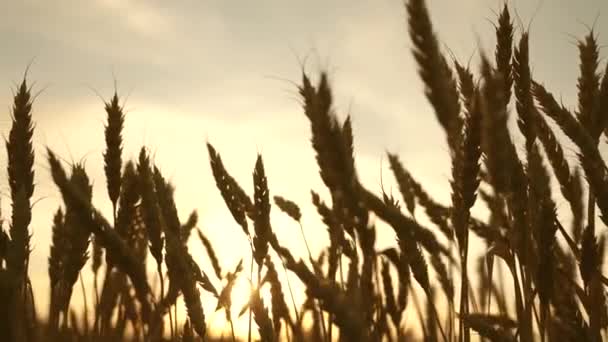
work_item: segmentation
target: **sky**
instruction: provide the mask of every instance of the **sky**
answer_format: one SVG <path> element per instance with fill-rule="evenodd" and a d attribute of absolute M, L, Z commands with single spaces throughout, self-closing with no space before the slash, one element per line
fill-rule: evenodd
<path fill-rule="evenodd" d="M 386 151 L 398 154 L 406 167 L 435 198 L 448 205 L 450 169 L 445 137 L 424 95 L 412 55 L 402 0 L 283 1 L 279 0 L 236 1 L 74 0 L 39 1 L 25 0 L 0 2 L 0 98 L 5 114 L 0 117 L 0 131 L 6 137 L 10 128 L 11 95 L 28 65 L 34 92 L 39 92 L 34 104 L 36 164 L 36 183 L 30 272 L 41 314 L 46 315 L 48 299 L 47 261 L 50 243 L 52 214 L 62 201 L 51 179 L 43 150 L 48 146 L 68 161 L 83 161 L 94 184 L 94 204 L 107 214 L 110 208 L 103 171 L 103 128 L 105 117 L 102 98 L 109 99 L 116 86 L 127 111 L 124 135 L 124 159 L 133 158 L 144 144 L 153 152 L 155 162 L 176 186 L 176 198 L 181 216 L 185 219 L 192 209 L 199 212 L 201 226 L 215 246 L 224 267 L 232 268 L 249 247 L 239 227 L 233 222 L 212 180 L 205 144 L 209 140 L 221 154 L 228 169 L 249 194 L 254 193 L 251 175 L 257 153 L 263 154 L 271 195 L 282 195 L 300 204 L 304 213 L 304 229 L 315 251 L 328 240 L 310 203 L 310 189 L 325 194 L 310 145 L 309 125 L 302 111 L 296 87 L 300 79 L 302 66 L 314 77 L 320 70 L 329 72 L 340 117 L 352 116 L 358 172 L 365 186 L 379 192 L 381 175 L 385 186 L 394 188 L 385 156 Z M 517 33 L 530 26 L 532 73 L 571 108 L 575 102 L 578 67 L 576 41 L 593 26 L 603 47 L 608 41 L 608 2 L 601 0 L 507 1 L 515 16 Z M 493 54 L 493 24 L 504 1 L 470 0 L 429 0 L 429 6 L 434 26 L 444 48 L 464 64 L 472 57 L 472 69 L 477 68 L 475 57 L 482 51 Z M 304 257 L 305 253 L 297 225 L 273 210 L 274 229 L 285 245 Z M 0 170 L 3 213 L 8 216 L 10 205 L 5 167 Z M 379 245 L 392 244 L 394 237 L 388 230 L 379 231 Z M 196 241 L 190 247 L 203 265 L 208 264 Z M 6 151 L 0 151 L 0 161 L 6 165 Z"/>

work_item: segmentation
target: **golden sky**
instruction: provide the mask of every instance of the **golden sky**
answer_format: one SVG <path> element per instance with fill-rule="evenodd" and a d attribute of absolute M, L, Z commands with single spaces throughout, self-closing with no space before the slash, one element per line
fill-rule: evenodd
<path fill-rule="evenodd" d="M 125 157 L 133 157 L 144 143 L 153 151 L 157 164 L 177 187 L 177 204 L 184 219 L 195 208 L 199 213 L 202 227 L 216 247 L 223 266 L 231 268 L 249 249 L 239 227 L 232 221 L 212 180 L 205 143 L 209 139 L 221 154 L 228 169 L 248 192 L 252 193 L 252 170 L 258 151 L 264 158 L 271 195 L 282 195 L 302 205 L 305 231 L 315 250 L 326 242 L 326 234 L 310 204 L 310 189 L 324 193 L 309 142 L 309 126 L 299 104 L 295 85 L 300 79 L 300 62 L 312 73 L 327 69 L 331 78 L 340 115 L 352 114 L 359 176 L 369 188 L 379 191 L 381 171 L 386 186 L 392 184 L 384 154 L 386 150 L 399 154 L 406 166 L 436 199 L 449 203 L 449 162 L 443 133 L 426 101 L 410 50 L 405 14 L 401 0 L 271 1 L 188 0 L 181 1 L 93 0 L 4 1 L 0 5 L 0 86 L 0 100 L 6 111 L 0 123 L 2 134 L 8 134 L 11 93 L 30 61 L 29 80 L 34 82 L 34 92 L 42 90 L 34 105 L 36 164 L 36 185 L 30 274 L 35 285 L 39 312 L 46 315 L 48 285 L 47 268 L 52 214 L 61 200 L 51 180 L 43 151 L 47 145 L 68 160 L 86 160 L 86 168 L 94 183 L 94 203 L 107 213 L 109 208 L 102 165 L 104 110 L 96 92 L 109 99 L 117 79 L 118 91 L 126 99 Z M 601 46 L 608 42 L 608 2 L 601 0 L 508 1 L 516 14 L 517 32 L 530 25 L 532 70 L 566 105 L 573 106 L 578 68 L 576 41 L 594 25 Z M 492 53 L 494 20 L 503 0 L 430 0 L 429 7 L 441 43 L 463 63 L 483 50 Z M 274 228 L 284 244 L 303 255 L 304 249 L 297 226 L 273 210 Z M 5 168 L 0 170 L 4 217 L 9 211 Z M 191 248 L 203 266 L 209 265 L 195 240 Z M 381 229 L 378 244 L 392 243 L 393 235 Z M 75 291 L 74 302 L 80 302 L 80 291 Z M 5 150 L 1 150 L 0 161 L 6 161 Z"/>

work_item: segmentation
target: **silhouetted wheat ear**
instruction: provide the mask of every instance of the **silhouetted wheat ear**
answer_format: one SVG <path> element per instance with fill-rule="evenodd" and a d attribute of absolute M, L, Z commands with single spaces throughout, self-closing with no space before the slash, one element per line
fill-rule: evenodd
<path fill-rule="evenodd" d="M 218 279 L 222 279 L 222 270 L 220 265 L 219 260 L 211 243 L 201 230 L 202 229 L 197 229 L 197 232 L 199 239 L 203 245 L 211 263 L 215 273 Z"/>
<path fill-rule="evenodd" d="M 254 192 L 254 204 L 251 209 L 253 211 L 253 215 L 255 236 L 253 237 L 254 255 L 257 264 L 261 268 L 265 258 L 268 253 L 268 247 L 272 232 L 270 224 L 270 210 L 269 191 L 262 158 L 260 154 L 258 156 L 253 174 Z"/>
<path fill-rule="evenodd" d="M 229 321 L 232 319 L 230 314 L 231 314 L 232 299 L 231 294 L 232 290 L 239 275 L 243 268 L 242 266 L 243 260 L 241 259 L 235 268 L 233 272 L 227 272 L 224 278 L 226 279 L 226 285 L 222 289 L 218 297 L 218 303 L 216 309 L 216 311 L 223 307 L 226 311 L 226 316 Z"/>
<path fill-rule="evenodd" d="M 281 329 L 281 320 L 285 321 L 287 325 L 286 330 L 290 327 L 292 322 L 288 307 L 285 301 L 285 298 L 283 293 L 281 281 L 279 280 L 277 272 L 273 262 L 271 261 L 270 257 L 265 257 L 265 264 L 267 272 L 264 278 L 264 282 L 268 282 L 270 285 L 271 299 L 271 307 L 272 313 L 274 334 L 278 337 Z"/>
<path fill-rule="evenodd" d="M 188 315 L 194 329 L 200 337 L 204 337 L 206 333 L 205 315 L 203 310 L 199 291 L 196 284 L 195 274 L 190 264 L 189 254 L 175 233 L 168 230 L 167 233 L 166 254 L 167 252 L 166 261 L 170 275 L 171 283 L 176 282 L 183 293 Z"/>
<path fill-rule="evenodd" d="M 33 168 L 34 160 L 34 152 L 32 142 L 34 127 L 31 114 L 32 110 L 32 102 L 30 89 L 28 87 L 25 77 L 14 96 L 14 102 L 12 110 L 12 125 L 6 145 L 8 157 L 8 165 L 7 169 L 9 181 L 9 185 L 12 197 L 16 196 L 18 191 L 23 187 L 25 198 L 29 201 L 34 191 L 34 172 Z"/>
<path fill-rule="evenodd" d="M 83 218 L 81 206 L 70 201 L 64 201 L 66 210 L 64 223 L 69 243 L 69 247 L 65 262 L 65 269 L 64 280 L 68 287 L 68 295 L 64 306 L 69 304 L 72 288 L 75 284 L 81 271 L 88 259 L 88 250 L 90 238 L 93 229 L 90 225 L 89 220 Z M 76 164 L 72 168 L 69 185 L 81 194 L 81 198 L 87 205 L 91 205 L 92 197 L 92 186 L 84 168 L 81 164 Z"/>
<path fill-rule="evenodd" d="M 560 189 L 565 199 L 572 205 L 575 200 L 573 190 L 573 181 L 569 166 L 562 147 L 555 135 L 543 117 L 537 112 L 533 113 L 534 124 L 538 138 L 543 145 L 545 152 L 554 172 L 554 174 L 560 185 Z"/>
<path fill-rule="evenodd" d="M 4 294 L 5 310 L 11 315 L 3 318 L 11 327 L 11 331 L 1 331 L 8 339 L 18 340 L 32 338 L 32 329 L 38 318 L 31 311 L 31 306 L 29 299 L 31 288 L 28 273 L 30 250 L 30 239 L 29 226 L 32 220 L 31 201 L 34 190 L 34 153 L 32 141 L 34 127 L 31 114 L 32 110 L 32 101 L 25 77 L 14 96 L 11 119 L 12 123 L 8 138 L 6 142 L 7 156 L 7 173 L 12 203 L 11 220 L 9 227 L 10 238 L 6 247 L 6 263 L 7 277 Z"/>
<path fill-rule="evenodd" d="M 455 293 L 453 281 L 449 275 L 448 270 L 446 265 L 438 254 L 433 254 L 430 259 L 440 285 L 449 302 L 453 302 Z"/>
<path fill-rule="evenodd" d="M 105 249 L 119 269 L 128 275 L 134 288 L 138 299 L 141 305 L 141 313 L 144 322 L 148 322 L 150 318 L 152 302 L 150 288 L 147 282 L 144 266 L 136 258 L 131 250 L 119 236 L 116 232 L 105 219 L 96 209 L 92 207 L 85 194 L 71 183 L 59 161 L 53 152 L 49 149 L 47 149 L 48 160 L 51 168 L 51 174 L 54 182 L 58 187 L 63 199 L 67 206 L 72 206 L 86 227 L 97 236 Z"/>
<path fill-rule="evenodd" d="M 104 168 L 106 177 L 108 194 L 115 210 L 119 195 L 120 196 L 122 160 L 122 132 L 125 118 L 123 113 L 123 109 L 120 105 L 116 91 L 110 101 L 105 103 L 105 110 L 107 114 L 107 123 L 105 127 L 105 133 L 106 149 L 104 153 Z"/>
<path fill-rule="evenodd" d="M 302 84 L 297 88 L 304 103 L 304 112 L 310 122 L 312 136 L 311 141 L 316 154 L 316 158 L 322 180 L 329 189 L 336 206 L 347 206 L 352 211 L 357 203 L 345 203 L 354 200 L 355 187 L 358 183 L 354 162 L 352 140 L 352 130 L 348 117 L 342 126 L 339 122 L 333 108 L 333 97 L 327 74 L 321 73 L 318 84 L 315 88 L 307 75 L 302 73 Z M 345 229 L 352 229 L 348 224 Z M 345 220 L 347 215 L 342 215 Z"/>
<path fill-rule="evenodd" d="M 285 213 L 294 220 L 299 222 L 301 219 L 301 212 L 299 206 L 294 202 L 284 198 L 280 196 L 274 196 L 273 198 L 275 203 L 279 209 Z"/>
<path fill-rule="evenodd" d="M 516 109 L 518 116 L 518 125 L 520 132 L 524 135 L 526 143 L 526 150 L 529 154 L 536 135 L 536 110 L 532 93 L 532 81 L 529 63 L 529 37 L 527 32 L 523 32 L 521 36 L 518 45 L 515 49 L 513 60 L 513 73 L 516 102 Z"/>
<path fill-rule="evenodd" d="M 52 236 L 52 242 L 49 255 L 49 267 L 48 267 L 51 289 L 62 279 L 63 279 L 65 259 L 68 253 L 68 237 L 65 231 L 63 211 L 59 208 L 56 212 L 53 219 Z"/>
<path fill-rule="evenodd" d="M 410 239 L 399 239 L 399 244 L 401 252 L 405 257 L 414 277 L 423 290 L 426 292 L 430 291 L 430 283 L 428 273 L 428 267 L 423 254 L 419 247 Z"/>
<path fill-rule="evenodd" d="M 608 184 L 606 180 L 606 173 L 605 164 L 592 138 L 585 129 L 574 117 L 569 111 L 562 106 L 558 104 L 554 97 L 541 85 L 537 83 L 533 83 L 533 89 L 534 95 L 542 111 L 553 120 L 555 121 L 560 128 L 578 147 L 580 151 L 578 156 L 590 186 L 594 192 L 596 202 L 602 214 L 600 217 L 604 223 L 608 223 Z"/>
<path fill-rule="evenodd" d="M 32 102 L 30 90 L 27 85 L 25 77 L 13 98 L 12 117 L 12 124 L 6 144 L 8 164 L 7 168 L 8 180 L 12 202 L 12 219 L 9 229 L 10 239 L 7 250 L 7 267 L 17 279 L 24 280 L 30 249 L 30 237 L 28 228 L 31 221 L 31 206 L 30 202 L 34 191 L 34 153 L 32 141 L 34 126 L 32 119 Z"/>
<path fill-rule="evenodd" d="M 508 171 L 512 166 L 513 161 L 510 157 L 509 152 L 509 146 L 513 146 L 507 127 L 508 114 L 507 112 L 503 84 L 503 79 L 501 73 L 496 73 L 488 60 L 484 56 L 482 59 L 482 75 L 484 82 L 482 92 L 484 103 L 482 122 L 482 146 L 485 156 L 485 162 L 487 171 L 495 191 L 499 193 L 505 193 L 509 191 L 510 175 Z"/>
<path fill-rule="evenodd" d="M 228 172 L 225 168 L 220 155 L 210 143 L 207 143 L 207 147 L 209 155 L 210 164 L 217 188 L 218 188 L 227 206 L 236 222 L 240 225 L 245 234 L 249 237 L 250 235 L 246 215 L 247 212 L 251 206 L 251 201 L 244 191 L 232 176 Z"/>
<path fill-rule="evenodd" d="M 479 175 L 481 152 L 481 136 L 482 104 L 479 93 L 477 91 L 472 101 L 470 112 L 466 115 L 464 127 L 464 136 L 460 139 L 461 144 L 452 162 L 452 172 L 453 176 L 452 185 L 452 204 L 451 217 L 452 225 L 461 248 L 466 248 L 467 242 L 468 227 L 470 216 L 470 210 L 473 206 L 476 200 L 476 193 L 480 183 Z"/>
<path fill-rule="evenodd" d="M 543 311 L 548 309 L 549 300 L 552 296 L 552 285 L 554 280 L 553 269 L 554 260 L 553 259 L 554 253 L 553 249 L 555 238 L 555 233 L 557 229 L 555 224 L 556 218 L 556 206 L 551 197 L 551 191 L 550 176 L 543 163 L 538 146 L 535 143 L 529 155 L 528 170 L 528 175 L 530 179 L 530 190 L 529 194 L 532 207 L 529 213 L 530 219 L 532 223 L 531 228 L 536 229 L 533 233 L 536 237 L 538 249 L 538 265 L 536 277 L 537 288 L 541 305 Z"/>
<path fill-rule="evenodd" d="M 158 168 L 155 167 L 153 176 L 155 185 L 157 192 L 158 201 L 162 214 L 163 220 L 166 224 L 163 225 L 166 238 L 166 262 L 171 282 L 177 283 L 184 296 L 184 300 L 192 326 L 199 336 L 204 337 L 206 332 L 206 326 L 205 317 L 197 284 L 200 283 L 204 289 L 212 293 L 217 297 L 217 292 L 204 272 L 202 272 L 189 253 L 186 243 L 182 240 L 180 227 L 181 227 L 174 198 L 174 187 L 165 180 Z"/>
<path fill-rule="evenodd" d="M 403 167 L 397 155 L 388 154 L 389 163 L 395 177 L 400 192 L 408 210 L 413 217 L 415 213 L 415 195 L 413 187 L 412 180 L 409 174 Z"/>
<path fill-rule="evenodd" d="M 397 307 L 391 274 L 390 273 L 390 267 L 387 261 L 383 260 L 381 269 L 382 281 L 384 295 L 385 301 L 385 305 L 387 312 L 391 318 L 392 321 L 395 326 L 399 326 L 400 324 L 401 312 Z"/>
<path fill-rule="evenodd" d="M 186 244 L 190 237 L 192 232 L 196 227 L 198 223 L 198 215 L 196 211 L 192 211 L 185 222 L 182 223 L 180 227 L 180 235 L 184 244 L 185 242 Z"/>
<path fill-rule="evenodd" d="M 413 46 L 413 54 L 418 66 L 418 70 L 425 87 L 425 95 L 433 107 L 438 121 L 447 133 L 449 146 L 452 151 L 457 150 L 457 136 L 460 131 L 461 124 L 459 96 L 456 83 L 449 67 L 439 48 L 438 40 L 434 32 L 426 4 L 424 0 L 410 0 L 405 3 L 408 16 L 409 33 Z"/>
<path fill-rule="evenodd" d="M 405 201 L 412 201 L 415 199 L 409 197 L 415 197 L 423 208 L 433 223 L 437 225 L 442 232 L 449 240 L 453 240 L 453 232 L 448 223 L 449 210 L 435 202 L 430 196 L 422 187 L 403 166 L 401 162 L 397 156 L 392 154 L 388 154 L 389 162 L 397 183 Z"/>
<path fill-rule="evenodd" d="M 65 286 L 63 284 L 65 277 L 65 268 L 66 260 L 69 255 L 69 237 L 65 228 L 64 215 L 60 207 L 55 214 L 53 219 L 52 234 L 52 241 L 48 261 L 48 270 L 50 282 L 50 293 L 49 314 L 48 323 L 51 329 L 56 329 L 58 322 L 58 317 L 59 313 L 62 308 L 63 301 L 62 297 L 64 291 L 62 290 Z"/>
<path fill-rule="evenodd" d="M 332 210 L 324 203 L 316 192 L 311 191 L 312 202 L 321 218 L 322 222 L 326 225 L 329 237 L 328 256 L 328 264 L 327 277 L 334 280 L 338 269 L 338 262 L 340 253 L 348 254 L 346 247 L 347 243 L 345 237 L 343 228 L 339 223 Z M 309 260 L 313 260 L 312 254 L 309 254 Z"/>
<path fill-rule="evenodd" d="M 155 184 L 153 178 L 150 160 L 145 149 L 146 148 L 142 148 L 139 155 L 139 161 L 137 166 L 138 178 L 138 186 L 141 199 L 143 219 L 146 227 L 150 244 L 150 251 L 156 262 L 159 268 L 163 261 L 163 256 L 162 252 L 164 243 L 162 227 L 161 226 L 161 212 L 159 207 Z"/>
<path fill-rule="evenodd" d="M 139 181 L 136 168 L 133 162 L 129 161 L 125 166 L 122 175 L 121 186 L 121 190 L 118 204 L 118 208 L 115 228 L 121 236 L 128 236 L 131 224 L 135 218 L 137 205 L 141 197 L 139 190 Z"/>
<path fill-rule="evenodd" d="M 513 81 L 511 62 L 513 43 L 513 26 L 507 4 L 505 3 L 498 19 L 498 25 L 496 28 L 496 37 L 497 41 L 495 55 L 497 72 L 501 74 L 503 84 L 502 87 L 503 98 L 505 105 L 509 103 L 511 96 L 511 89 Z"/>
<path fill-rule="evenodd" d="M 474 92 L 476 87 L 473 75 L 468 66 L 466 68 L 457 61 L 455 61 L 455 69 L 457 73 L 459 81 L 458 84 L 458 88 L 463 105 L 466 112 L 470 112 L 472 107 L 473 99 Z"/>
<path fill-rule="evenodd" d="M 577 84 L 578 92 L 578 108 L 576 114 L 579 121 L 587 131 L 591 132 L 593 125 L 597 124 L 598 118 L 591 117 L 594 113 L 593 109 L 595 105 L 600 81 L 597 71 L 599 66 L 599 49 L 594 31 L 590 31 L 584 39 L 579 41 L 578 45 L 580 62 L 579 66 L 580 72 Z"/>

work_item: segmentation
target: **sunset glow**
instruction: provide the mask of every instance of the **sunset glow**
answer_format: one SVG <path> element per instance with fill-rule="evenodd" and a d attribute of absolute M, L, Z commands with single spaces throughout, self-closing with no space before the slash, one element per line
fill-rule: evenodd
<path fill-rule="evenodd" d="M 551 342 L 572 324 L 592 342 L 608 337 L 605 255 L 608 190 L 605 162 L 608 131 L 607 0 L 461 1 L 384 0 L 352 1 L 181 1 L 140 0 L 46 1 L 23 0 L 0 3 L 0 85 L 0 102 L 5 108 L 0 127 L 7 146 L 0 150 L 0 309 L 0 341 L 88 340 L 181 341 L 187 323 L 198 341 L 234 340 L 264 340 L 304 342 L 311 340 L 360 341 L 398 341 L 425 337 L 427 341 L 472 342 L 489 331 L 506 340 Z M 219 297 L 233 276 L 231 326 Z M 247 306 L 258 284 L 262 286 L 256 311 Z M 267 262 L 273 265 L 278 283 L 272 282 Z M 271 291 L 281 286 L 283 305 Z M 281 209 L 275 195 L 293 206 Z M 141 232 L 133 228 L 137 211 Z"/>

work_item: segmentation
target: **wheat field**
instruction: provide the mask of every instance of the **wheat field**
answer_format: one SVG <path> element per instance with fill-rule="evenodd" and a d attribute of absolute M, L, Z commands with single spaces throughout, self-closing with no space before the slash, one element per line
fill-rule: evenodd
<path fill-rule="evenodd" d="M 233 224 L 248 247 L 239 263 L 227 264 L 216 251 L 230 247 L 230 242 L 215 243 L 200 224 L 196 210 L 185 217 L 175 199 L 175 190 L 192 184 L 173 184 L 154 159 L 154 146 L 143 146 L 131 161 L 123 152 L 126 111 L 117 92 L 105 102 L 103 169 L 106 179 L 91 180 L 83 162 L 66 162 L 51 145 L 44 149 L 45 160 L 35 160 L 35 95 L 27 76 L 16 88 L 11 107 L 11 126 L 6 142 L 10 213 L 3 213 L 0 235 L 0 341 L 324 341 L 602 341 L 608 339 L 607 272 L 603 266 L 608 220 L 608 171 L 601 150 L 608 137 L 608 64 L 603 60 L 595 30 L 577 40 L 579 74 L 576 103 L 563 104 L 552 89 L 534 76 L 529 31 L 515 24 L 515 16 L 505 3 L 496 19 L 494 49 L 479 49 L 478 64 L 458 60 L 443 47 L 424 0 L 409 0 L 404 3 L 411 51 L 429 104 L 444 134 L 442 141 L 426 141 L 422 144 L 445 144 L 450 163 L 450 201 L 442 204 L 410 173 L 401 156 L 388 151 L 386 155 L 396 188 L 374 191 L 359 178 L 351 117 L 341 118 L 328 72 L 310 73 L 303 67 L 296 89 L 320 178 L 325 190 L 310 190 L 310 201 L 328 238 L 320 253 L 312 251 L 300 204 L 285 197 L 268 176 L 262 153 L 257 155 L 249 179 L 237 179 L 222 155 L 222 147 L 210 140 L 195 149 L 208 158 L 208 169 L 201 173 L 215 181 L 214 199 L 224 202 Z M 45 163 L 62 203 L 47 226 L 52 232 L 51 246 L 40 246 L 31 227 L 34 188 L 38 185 L 34 164 Z M 31 279 L 30 256 L 33 246 L 48 249 L 48 307 L 39 307 Z M 293 226 L 307 253 L 299 256 L 279 238 L 270 212 L 282 214 Z M 215 326 L 201 303 L 210 299 L 225 318 L 228 328 Z M 377 246 L 378 230 L 387 230 L 396 237 L 388 248 Z M 93 182 L 104 182 L 107 198 L 92 198 Z M 236 305 L 234 291 L 245 283 L 245 305 Z M 482 240 L 481 256 L 471 253 L 471 240 Z M 196 240 L 206 260 L 201 263 L 190 242 Z M 489 215 L 476 217 L 471 208 L 483 207 Z M 575 146 L 575 159 L 567 157 L 566 143 Z M 75 295 L 85 298 L 83 306 L 73 304 Z M 112 207 L 108 212 L 98 209 L 103 201 Z M 93 277 L 92 287 L 84 286 L 84 277 Z M 244 333 L 234 327 L 245 323 Z"/>

